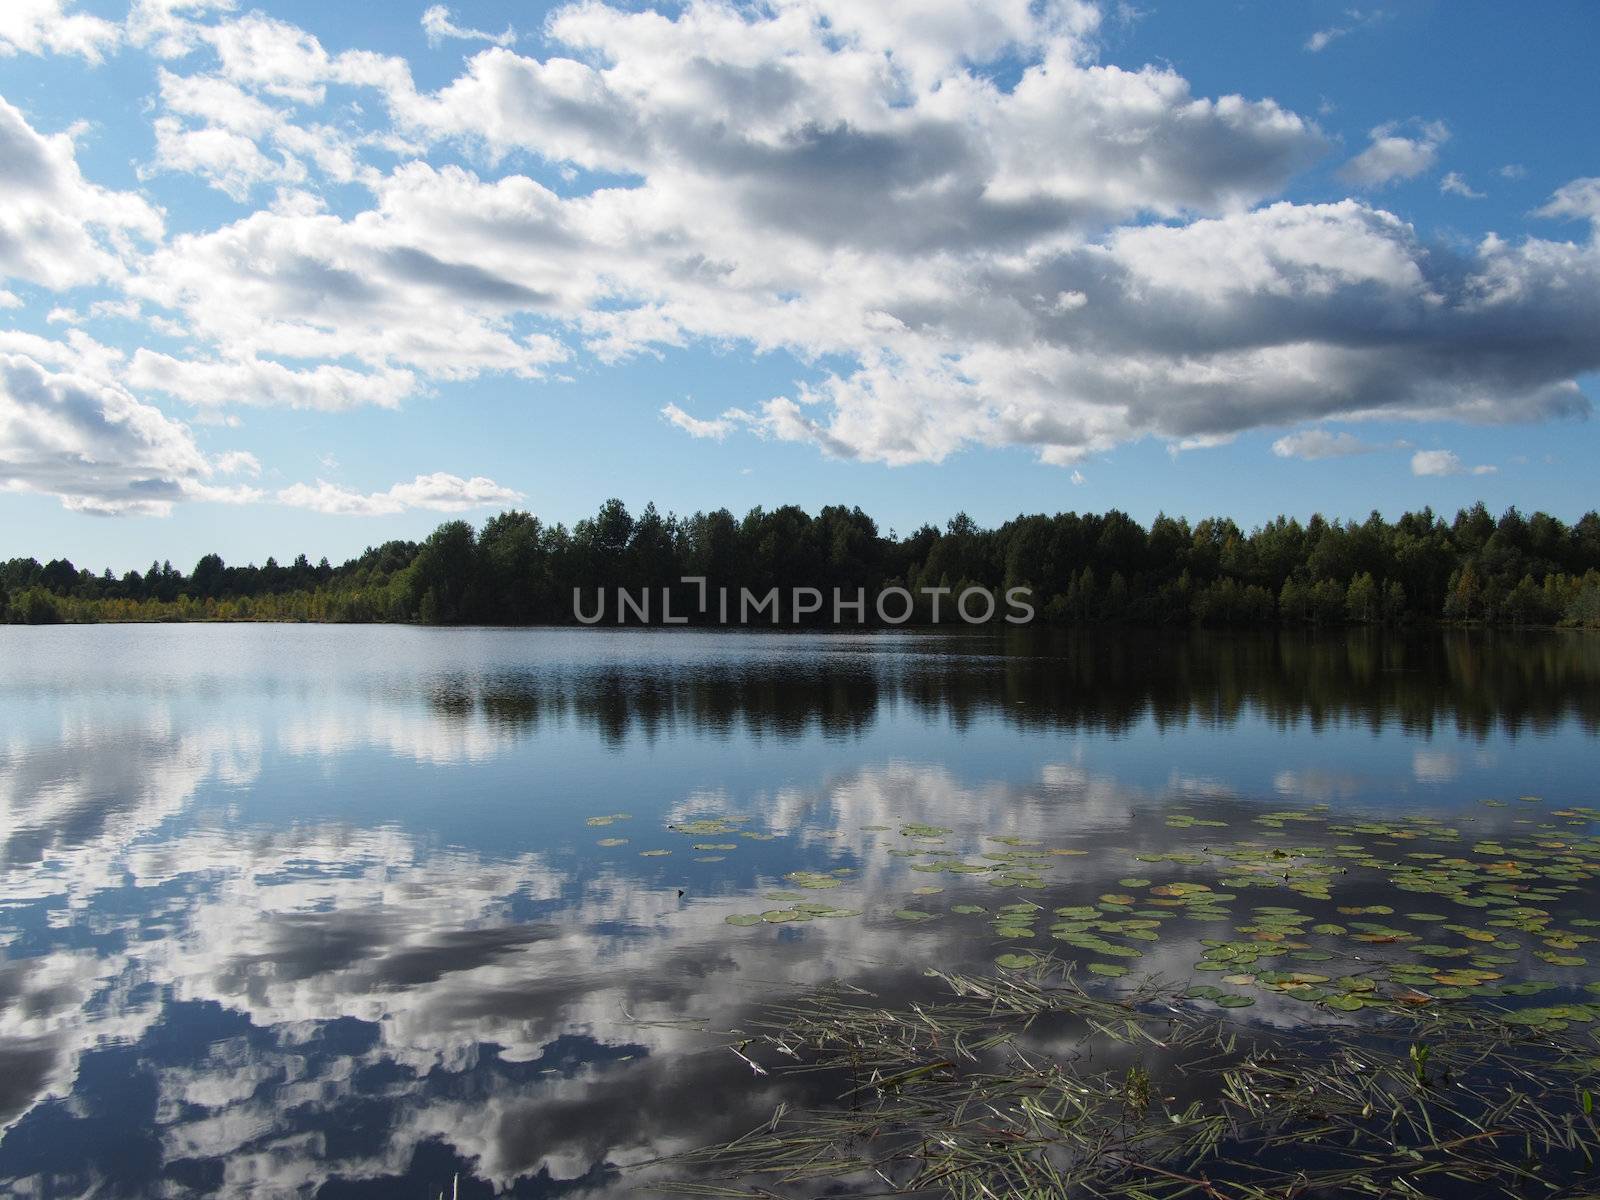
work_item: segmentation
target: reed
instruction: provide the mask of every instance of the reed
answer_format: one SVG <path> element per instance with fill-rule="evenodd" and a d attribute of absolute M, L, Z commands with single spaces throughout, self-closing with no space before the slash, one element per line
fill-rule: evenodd
<path fill-rule="evenodd" d="M 1588 1026 L 1519 1022 L 1515 1010 L 1445 1003 L 1420 1006 L 1401 997 L 1352 1019 L 1328 1012 L 1322 1022 L 1275 1028 L 1202 1012 L 1157 978 L 1111 993 L 1081 986 L 1069 965 L 1047 959 L 1032 970 L 987 977 L 930 972 L 938 992 L 924 1001 L 888 1004 L 859 987 L 835 985 L 781 1001 L 742 1035 L 736 1052 L 766 1073 L 829 1072 L 847 1081 L 835 1104 L 805 1110 L 781 1109 L 744 1137 L 670 1160 L 679 1178 L 665 1190 L 697 1196 L 923 1195 L 975 1200 L 1077 1196 L 1131 1200 L 1260 1200 L 1333 1195 L 1574 1197 L 1600 1194 L 1592 1091 L 1597 1047 Z"/>

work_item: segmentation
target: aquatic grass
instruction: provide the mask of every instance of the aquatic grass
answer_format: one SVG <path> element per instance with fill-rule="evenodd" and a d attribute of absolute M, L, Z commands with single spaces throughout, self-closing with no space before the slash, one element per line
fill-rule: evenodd
<path fill-rule="evenodd" d="M 1397 1000 L 1369 1022 L 1276 1029 L 1242 1025 L 1197 1009 L 1194 1000 L 1244 1008 L 1250 998 L 1209 988 L 1187 995 L 1151 978 L 1110 996 L 1079 986 L 1070 968 L 1054 961 L 1024 966 L 1018 958 L 993 977 L 931 972 L 943 994 L 893 1005 L 858 987 L 838 985 L 777 1003 L 738 1042 L 739 1055 L 766 1073 L 820 1073 L 847 1081 L 836 1105 L 785 1109 L 741 1138 L 662 1162 L 684 1177 L 659 1189 L 694 1195 L 767 1197 L 827 1193 L 938 1195 L 966 1200 L 1077 1195 L 1132 1200 L 1260 1200 L 1350 1194 L 1381 1196 L 1592 1196 L 1600 1135 L 1593 1118 L 1594 1038 L 1545 1027 L 1532 1031 L 1512 1013 L 1438 1004 L 1418 1011 Z"/>

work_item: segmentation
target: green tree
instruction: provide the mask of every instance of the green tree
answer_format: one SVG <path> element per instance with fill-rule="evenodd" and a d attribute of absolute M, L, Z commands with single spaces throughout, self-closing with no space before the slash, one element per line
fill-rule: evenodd
<path fill-rule="evenodd" d="M 1353 622 L 1369 623 L 1378 619 L 1380 611 L 1380 595 L 1378 586 L 1370 573 L 1363 572 L 1352 579 L 1345 597 L 1345 616 Z"/>
<path fill-rule="evenodd" d="M 428 624 L 451 624 L 473 619 L 473 602 L 478 594 L 476 540 L 472 526 L 464 521 L 452 521 L 440 526 L 422 545 L 417 556 L 412 586 L 416 591 L 415 608 L 419 619 Z"/>
<path fill-rule="evenodd" d="M 12 599 L 8 609 L 8 619 L 13 623 L 31 625 L 41 625 L 61 623 L 62 613 L 55 597 L 41 585 L 26 589 Z"/>

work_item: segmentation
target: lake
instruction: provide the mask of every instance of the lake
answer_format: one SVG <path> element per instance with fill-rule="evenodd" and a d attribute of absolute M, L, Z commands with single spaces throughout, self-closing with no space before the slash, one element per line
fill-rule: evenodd
<path fill-rule="evenodd" d="M 1600 639 L 1576 634 L 1238 635 L 893 632 L 868 634 L 169 625 L 0 628 L 0 1185 L 18 1195 L 370 1196 L 631 1194 L 667 1168 L 638 1165 L 745 1132 L 811 1084 L 750 1069 L 713 1031 L 740 1027 L 776 995 L 833 978 L 913 991 L 925 968 L 991 970 L 998 955 L 1064 954 L 1106 966 L 1191 976 L 1213 924 L 1154 926 L 1184 898 L 1159 880 L 1194 867 L 1221 840 L 1271 847 L 1300 813 L 1356 864 L 1253 880 L 1249 854 L 1232 861 L 1242 905 L 1378 911 L 1378 893 L 1345 894 L 1380 855 L 1447 839 L 1492 853 L 1532 837 L 1562 863 L 1554 905 L 1596 916 L 1588 840 L 1569 862 L 1562 839 L 1591 839 L 1600 715 Z M 1374 924 L 1439 923 L 1425 940 L 1451 955 L 1450 994 L 1479 994 L 1490 978 L 1538 979 L 1570 991 L 1589 979 L 1586 938 L 1476 931 L 1499 892 L 1428 873 L 1443 851 L 1413 853 L 1420 886 Z M 1053 907 L 1127 912 L 1171 900 L 1125 930 L 1046 925 Z M 1235 1019 L 1280 1021 L 1297 1009 L 1267 982 Z M 1464 966 L 1490 936 L 1505 943 L 1497 972 Z M 1402 984 L 1438 983 L 1403 963 L 1390 972 Z"/>

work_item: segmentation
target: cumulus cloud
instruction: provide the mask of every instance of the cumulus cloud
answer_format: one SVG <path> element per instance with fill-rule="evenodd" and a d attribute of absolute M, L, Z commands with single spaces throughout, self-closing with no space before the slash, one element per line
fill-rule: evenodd
<path fill-rule="evenodd" d="M 130 43 L 148 50 L 159 59 L 177 59 L 189 54 L 200 44 L 205 28 L 195 20 L 209 14 L 234 12 L 237 7 L 237 0 L 133 0 L 124 23 L 124 31 Z"/>
<path fill-rule="evenodd" d="M 142 514 L 167 515 L 176 501 L 189 498 L 236 500 L 252 498 L 247 491 L 214 488 L 205 481 L 219 468 L 200 451 L 187 428 L 120 388 L 80 374 L 52 371 L 31 357 L 0 352 L 0 490 L 27 491 L 57 496 L 69 510 L 100 515 Z M 236 471 L 243 460 L 230 459 L 227 465 Z"/>
<path fill-rule="evenodd" d="M 228 223 L 189 230 L 140 255 L 122 286 L 151 327 L 190 345 L 132 353 L 123 383 L 204 408 L 268 403 L 324 410 L 397 405 L 410 395 L 489 374 L 545 379 L 582 356 L 605 364 L 674 347 L 788 353 L 807 364 L 809 381 L 703 418 L 669 404 L 663 419 L 695 437 L 755 436 L 808 443 L 835 457 L 894 464 L 939 461 L 968 447 L 1022 446 L 1068 469 L 1115 445 L 1151 435 L 1177 446 L 1214 446 L 1248 429 L 1358 419 L 1540 420 L 1589 410 L 1575 379 L 1599 367 L 1600 248 L 1589 242 L 1485 239 L 1476 246 L 1432 245 L 1398 215 L 1357 199 L 1293 204 L 1276 198 L 1330 143 L 1314 122 L 1266 98 L 1199 96 L 1174 69 L 1102 66 L 1096 52 L 1100 10 L 1072 1 L 869 5 L 797 0 L 750 8 L 696 1 L 662 11 L 597 2 L 558 7 L 547 23 L 543 58 L 491 44 L 437 90 L 418 89 L 405 60 L 356 49 L 333 52 L 295 25 L 202 0 L 139 0 L 127 38 L 163 57 L 151 169 L 184 171 L 246 202 L 265 186 L 277 200 Z M 1430 170 L 1448 130 L 1416 121 L 1380 127 L 1345 174 L 1366 188 Z M 336 181 L 359 183 L 371 202 L 325 207 L 316 193 Z M 1588 213 L 1578 180 L 1541 211 L 1553 217 Z M 341 125 L 328 98 L 355 94 L 370 120 Z M 513 168 L 531 155 L 561 172 L 557 189 Z M 106 235 L 102 275 L 127 268 Z M 991 67 L 1020 63 L 1001 85 Z"/>
<path fill-rule="evenodd" d="M 1440 189 L 1442 193 L 1453 194 L 1470 199 L 1479 199 L 1484 198 L 1485 193 L 1472 188 L 1464 176 L 1457 172 L 1452 171 L 1447 173 L 1440 181 Z"/>
<path fill-rule="evenodd" d="M 217 456 L 214 462 L 215 470 L 221 474 L 248 474 L 252 476 L 259 476 L 261 472 L 261 464 L 254 454 L 246 451 L 230 451 Z"/>
<path fill-rule="evenodd" d="M 1600 177 L 1588 177 L 1574 180 L 1559 188 L 1547 203 L 1536 211 L 1535 215 L 1550 218 L 1576 218 L 1600 224 Z"/>
<path fill-rule="evenodd" d="M 1313 461 L 1364 454 L 1378 450 L 1378 446 L 1365 442 L 1347 432 L 1335 432 L 1324 429 L 1310 429 L 1285 435 L 1272 443 L 1272 451 L 1278 457 Z"/>
<path fill-rule="evenodd" d="M 1417 128 L 1414 135 L 1401 134 L 1402 123 L 1386 123 L 1371 130 L 1369 147 L 1340 168 L 1340 177 L 1353 185 L 1367 189 L 1380 188 L 1392 182 L 1414 178 L 1431 168 L 1437 160 L 1439 148 L 1449 137 L 1448 127 L 1442 122 L 1411 122 Z"/>
<path fill-rule="evenodd" d="M 181 235 L 151 255 L 132 289 L 156 303 L 182 311 L 193 331 L 237 354 L 316 359 L 354 356 L 387 376 L 388 384 L 373 384 L 369 396 L 397 396 L 408 368 L 442 379 L 465 379 L 489 370 L 533 378 L 570 354 L 563 342 L 546 332 L 517 328 L 516 317 L 554 304 L 557 288 L 587 299 L 597 290 L 569 261 L 537 261 L 537 252 L 515 244 L 516 204 L 500 205 L 504 228 L 496 230 L 496 213 L 473 213 L 469 204 L 450 206 L 465 172 L 416 164 L 402 169 L 380 190 L 384 209 L 351 221 L 298 207 L 261 211 L 214 232 Z M 533 181 L 514 176 L 501 190 L 509 201 L 521 190 L 544 191 Z M 493 239 L 502 231 L 507 237 L 502 258 L 489 257 Z M 534 273 L 530 279 L 515 268 L 526 260 Z M 461 227 L 425 227 L 442 218 Z M 452 244 L 472 246 L 472 258 L 452 248 Z M 482 193 L 461 200 L 495 201 Z"/>
<path fill-rule="evenodd" d="M 249 89 L 222 75 L 179 76 L 162 68 L 157 75 L 163 112 L 152 121 L 156 142 L 154 159 L 140 169 L 142 178 L 164 171 L 194 174 L 241 203 L 262 185 L 293 188 L 310 181 L 315 173 L 332 183 L 343 184 L 377 176 L 377 172 L 359 160 L 363 146 L 404 147 L 394 139 L 324 122 L 298 120 L 294 108 L 277 95 Z"/>
<path fill-rule="evenodd" d="M 1023 444 L 1064 465 L 1129 438 L 1218 439 L 1262 423 L 1356 415 L 1519 419 L 1585 410 L 1572 380 L 1577 321 L 1557 316 L 1566 353 L 1548 361 L 1469 340 L 1469 330 L 1505 323 L 1529 343 L 1556 274 L 1595 270 L 1587 249 L 1487 243 L 1473 256 L 1441 256 L 1394 215 L 1355 202 L 1257 207 L 1326 145 L 1315 126 L 1267 101 L 1196 98 L 1173 71 L 1100 68 L 1085 59 L 1092 10 L 952 6 L 956 27 L 909 23 L 887 8 L 851 18 L 797 2 L 762 14 L 694 4 L 673 15 L 592 5 L 557 10 L 549 40 L 572 55 L 539 59 L 492 47 L 437 93 L 418 93 L 393 61 L 356 63 L 288 30 L 256 21 L 252 36 L 286 47 L 277 76 L 234 55 L 220 75 L 279 100 L 359 77 L 374 81 L 405 137 L 532 152 L 576 168 L 620 172 L 634 182 L 561 196 L 520 174 L 489 181 L 464 168 L 408 162 L 374 182 L 375 208 L 347 219 L 309 210 L 260 213 L 157 254 L 137 286 L 209 339 L 258 356 L 319 357 L 354 348 L 366 367 L 450 380 L 493 370 L 536 376 L 569 354 L 573 335 L 603 361 L 700 340 L 852 363 L 813 385 L 710 420 L 663 414 L 686 432 L 726 437 L 736 428 L 817 445 L 829 454 L 887 462 L 936 461 L 967 445 Z M 1410 171 L 1383 139 L 1405 141 L 1410 159 L 1435 153 L 1444 127 L 1421 126 L 1406 137 L 1386 126 L 1362 172 L 1370 182 Z M 1009 92 L 993 87 L 957 49 L 966 44 L 1022 54 L 1029 65 Z M 1121 224 L 1146 213 L 1176 224 Z"/>
<path fill-rule="evenodd" d="M 1499 468 L 1489 465 L 1467 466 L 1456 453 L 1448 450 L 1424 450 L 1415 452 L 1411 461 L 1412 474 L 1421 477 L 1435 476 L 1482 475 L 1496 474 Z"/>
<path fill-rule="evenodd" d="M 448 39 L 483 41 L 504 47 L 514 44 L 517 39 L 515 31 L 510 26 L 502 34 L 493 34 L 475 29 L 461 27 L 455 24 L 450 9 L 444 5 L 433 5 L 424 11 L 421 22 L 429 44 L 435 46 Z"/>
<path fill-rule="evenodd" d="M 273 158 L 263 152 L 252 138 L 218 127 L 186 128 L 173 118 L 163 117 L 155 120 L 156 150 L 155 165 L 161 169 L 197 174 L 207 178 L 213 185 L 236 201 L 245 201 L 254 186 L 270 181 L 299 182 L 305 178 L 304 168 L 292 158 Z"/>
<path fill-rule="evenodd" d="M 86 13 L 72 12 L 73 0 L 6 0 L 0 7 L 0 58 L 22 53 L 37 55 L 49 53 L 78 55 L 91 63 L 99 64 L 121 39 L 121 29 L 112 22 Z"/>
<path fill-rule="evenodd" d="M 158 239 L 164 230 L 161 214 L 139 195 L 94 186 L 85 180 L 78 166 L 71 134 L 41 135 L 16 108 L 0 96 L 0 281 L 11 276 L 55 290 L 122 277 L 136 242 Z"/>
<path fill-rule="evenodd" d="M 1002 244 L 1115 216 L 1238 206 L 1271 193 L 1326 145 L 1317 128 L 1268 100 L 1196 99 L 1180 75 L 1151 67 L 1136 72 L 1085 64 L 1078 39 L 1024 5 L 1008 5 L 1014 18 L 981 36 L 997 50 L 1009 42 L 1032 43 L 1038 58 L 1009 92 L 954 64 L 960 39 L 909 10 L 837 6 L 836 25 L 802 4 L 785 5 L 770 17 L 696 3 L 676 19 L 596 5 L 571 6 L 552 17 L 550 36 L 605 67 L 562 56 L 541 60 L 493 49 L 473 58 L 465 75 L 431 97 L 392 93 L 397 118 L 428 134 L 477 140 L 498 151 L 523 148 L 586 168 L 662 174 L 698 203 L 719 193 L 749 220 L 790 227 L 814 240 L 947 248 L 967 239 Z M 951 5 L 969 19 L 974 29 L 986 27 L 981 5 Z M 916 80 L 943 71 L 936 89 Z"/>
<path fill-rule="evenodd" d="M 413 508 L 444 512 L 463 512 L 474 508 L 510 504 L 522 498 L 522 494 L 481 476 L 465 479 L 444 472 L 418 476 L 409 483 L 396 484 L 384 492 L 362 493 L 319 479 L 315 486 L 302 483 L 283 489 L 276 494 L 279 503 L 332 515 L 371 516 L 396 514 Z"/>

